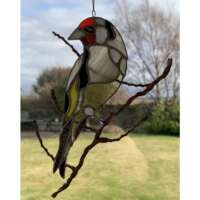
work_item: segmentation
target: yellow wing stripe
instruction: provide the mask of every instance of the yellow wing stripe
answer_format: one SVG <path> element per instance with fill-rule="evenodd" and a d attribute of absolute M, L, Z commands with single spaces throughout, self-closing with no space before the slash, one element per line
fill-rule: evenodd
<path fill-rule="evenodd" d="M 65 112 L 64 120 L 64 124 L 68 122 L 68 121 L 72 116 L 74 112 L 76 109 L 77 103 L 78 105 L 79 91 L 79 82 L 78 78 L 75 78 L 71 85 L 71 86 L 67 92 L 68 94 L 69 101 L 69 105 L 66 114 Z"/>

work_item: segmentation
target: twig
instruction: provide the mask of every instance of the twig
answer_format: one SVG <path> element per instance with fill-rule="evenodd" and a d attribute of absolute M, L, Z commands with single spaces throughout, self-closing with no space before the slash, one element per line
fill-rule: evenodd
<path fill-rule="evenodd" d="M 133 128 L 132 128 L 124 134 L 117 138 L 113 139 L 102 137 L 100 139 L 99 135 L 101 135 L 103 128 L 102 128 L 97 131 L 95 136 L 93 140 L 84 150 L 80 158 L 78 165 L 76 166 L 67 180 L 57 191 L 52 194 L 52 197 L 55 198 L 59 193 L 68 188 L 73 180 L 77 175 L 79 171 L 83 165 L 86 157 L 87 155 L 97 144 L 102 143 L 113 142 L 121 140 L 122 138 L 126 136 L 136 128 L 143 122 L 147 119 L 147 116 L 145 116 L 145 117 L 136 124 L 135 124 Z"/>
<path fill-rule="evenodd" d="M 86 125 L 85 124 L 84 128 L 89 130 L 93 132 L 94 132 L 98 131 L 96 129 Z"/>
<path fill-rule="evenodd" d="M 80 57 L 80 53 L 74 48 L 74 46 L 69 43 L 64 37 L 57 33 L 53 31 L 52 30 L 53 35 L 54 35 L 60 39 L 67 45 L 68 45 L 77 56 Z"/>
<path fill-rule="evenodd" d="M 33 122 L 35 126 L 36 134 L 37 137 L 39 141 L 41 147 L 46 153 L 48 157 L 50 157 L 53 162 L 55 158 L 54 157 L 45 146 L 42 139 L 40 135 L 39 128 L 36 120 L 33 121 Z M 74 170 L 75 167 L 69 164 L 64 165 L 72 170 Z"/>
<path fill-rule="evenodd" d="M 61 109 L 59 105 L 55 94 L 55 90 L 53 89 L 51 89 L 51 97 L 52 101 L 59 113 L 65 114 L 64 113 L 62 109 Z"/>
<path fill-rule="evenodd" d="M 120 83 L 121 84 L 127 85 L 127 86 L 142 87 L 147 87 L 152 85 L 152 82 L 151 83 L 143 84 L 138 84 L 132 83 L 125 81 L 116 80 L 116 82 Z M 168 64 L 166 65 L 172 65 L 172 59 L 168 59 Z M 155 81 L 156 80 L 153 81 L 154 83 Z"/>
<path fill-rule="evenodd" d="M 118 137 L 116 138 L 111 139 L 111 138 L 104 137 L 100 137 L 98 140 L 99 143 L 103 143 L 114 142 L 119 141 L 123 138 L 127 136 L 128 134 L 132 132 L 138 127 L 145 121 L 148 119 L 149 115 L 147 115 L 144 117 L 139 121 L 131 128 L 126 132 Z"/>
<path fill-rule="evenodd" d="M 66 164 L 65 167 L 67 167 L 71 169 L 72 171 L 75 170 L 75 167 L 69 164 Z"/>
<path fill-rule="evenodd" d="M 172 59 L 168 59 L 167 65 L 165 69 L 161 75 L 156 79 L 149 84 L 147 85 L 149 86 L 145 87 L 147 88 L 142 91 L 137 92 L 135 95 L 131 96 L 123 106 L 117 111 L 113 113 L 104 120 L 104 127 L 109 124 L 109 123 L 112 119 L 115 116 L 119 114 L 127 107 L 137 98 L 141 96 L 144 96 L 153 89 L 155 85 L 157 85 L 160 81 L 166 77 L 167 77 L 168 73 L 169 73 L 172 66 Z"/>
<path fill-rule="evenodd" d="M 39 132 L 39 128 L 36 120 L 34 120 L 33 123 L 35 124 L 36 134 L 37 137 L 39 141 L 41 147 L 52 160 L 53 161 L 54 161 L 54 157 L 48 150 L 43 143 L 43 141 L 41 137 Z"/>
<path fill-rule="evenodd" d="M 146 87 L 150 85 L 152 83 L 144 84 L 137 84 L 124 81 L 117 80 L 115 81 L 121 84 L 127 85 L 128 86 L 141 87 Z"/>
<path fill-rule="evenodd" d="M 72 172 L 71 174 L 63 185 L 55 192 L 51 195 L 54 198 L 61 192 L 68 188 L 73 180 L 77 175 L 79 171 L 83 165 L 86 157 L 89 152 L 93 147 L 97 145 L 98 141 L 97 141 L 96 137 L 95 137 L 92 142 L 88 145 L 86 147 L 83 152 L 81 156 L 78 164 Z M 97 133 L 96 134 L 97 136 Z"/>

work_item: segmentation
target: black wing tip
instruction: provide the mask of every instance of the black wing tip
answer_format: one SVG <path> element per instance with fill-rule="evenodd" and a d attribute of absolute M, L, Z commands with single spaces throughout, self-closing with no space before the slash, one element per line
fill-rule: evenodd
<path fill-rule="evenodd" d="M 64 179 L 65 177 L 65 170 L 64 170 L 60 168 L 59 171 L 60 176 Z M 56 167 L 53 168 L 53 173 L 57 173 L 56 172 L 58 168 Z"/>
<path fill-rule="evenodd" d="M 59 173 L 62 179 L 63 178 L 64 179 L 65 178 L 65 174 L 63 174 Z"/>
<path fill-rule="evenodd" d="M 54 164 L 53 169 L 53 173 L 55 173 L 57 171 L 58 167 Z"/>
<path fill-rule="evenodd" d="M 65 178 L 65 162 L 63 162 L 59 169 L 59 173 L 62 178 Z"/>
<path fill-rule="evenodd" d="M 60 166 L 59 163 L 58 157 L 56 156 L 53 166 L 53 173 L 55 173 Z"/>

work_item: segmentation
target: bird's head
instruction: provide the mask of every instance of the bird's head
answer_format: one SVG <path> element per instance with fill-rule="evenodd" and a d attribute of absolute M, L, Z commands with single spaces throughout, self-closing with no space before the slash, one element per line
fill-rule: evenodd
<path fill-rule="evenodd" d="M 96 44 L 103 44 L 106 42 L 115 38 L 115 33 L 112 24 L 106 20 L 102 18 L 96 17 L 90 17 L 85 19 L 79 24 L 79 25 L 71 34 L 68 39 L 71 40 L 80 40 L 83 44 L 85 46 L 90 46 Z"/>

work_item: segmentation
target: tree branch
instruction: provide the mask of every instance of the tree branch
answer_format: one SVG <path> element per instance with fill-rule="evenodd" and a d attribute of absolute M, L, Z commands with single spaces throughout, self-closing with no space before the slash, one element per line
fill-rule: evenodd
<path fill-rule="evenodd" d="M 84 150 L 80 158 L 78 165 L 73 169 L 71 174 L 67 180 L 57 191 L 52 194 L 53 199 L 54 198 L 61 192 L 68 188 L 73 180 L 77 175 L 79 171 L 83 165 L 86 157 L 87 155 L 97 144 L 102 143 L 113 142 L 118 141 L 125 137 L 126 136 L 136 128 L 143 122 L 147 119 L 148 116 L 143 117 L 138 123 L 134 125 L 135 126 L 128 131 L 120 136 L 120 137 L 113 139 L 108 138 L 104 137 L 99 137 L 101 134 L 103 130 L 103 127 L 101 128 L 97 131 L 93 140 Z"/>
<path fill-rule="evenodd" d="M 58 103 L 57 98 L 55 94 L 55 90 L 53 89 L 51 89 L 51 99 L 52 101 L 59 113 L 64 114 L 63 110 L 61 109 Z"/>
<path fill-rule="evenodd" d="M 149 84 L 147 85 L 149 86 L 145 87 L 147 88 L 142 91 L 137 92 L 136 94 L 130 97 L 124 105 L 119 108 L 119 110 L 113 113 L 111 113 L 111 115 L 106 118 L 103 122 L 104 123 L 104 127 L 109 124 L 113 117 L 118 115 L 127 107 L 137 98 L 141 96 L 144 96 L 153 89 L 155 85 L 156 85 L 168 75 L 172 66 L 172 59 L 170 59 L 172 58 L 168 59 L 167 65 L 162 74 L 156 79 Z"/>
<path fill-rule="evenodd" d="M 157 79 L 150 83 L 144 84 L 137 84 L 124 81 L 116 80 L 116 82 L 129 86 L 140 87 L 147 87 L 152 85 L 152 83 L 153 85 L 155 81 L 159 78 L 160 78 L 160 77 L 160 75 Z M 162 75 L 164 74 L 164 76 L 165 77 L 161 77 L 162 80 L 163 79 L 167 76 L 165 76 L 166 72 L 168 76 L 168 71 L 171 71 L 170 70 L 170 69 L 172 65 L 172 59 L 168 59 L 167 64 L 167 66 L 164 71 Z M 167 71 L 165 70 L 169 70 Z"/>
<path fill-rule="evenodd" d="M 65 167 L 67 167 L 71 169 L 72 171 L 75 170 L 75 167 L 69 164 L 66 164 Z"/>
<path fill-rule="evenodd" d="M 54 198 L 61 192 L 68 188 L 73 180 L 77 175 L 79 171 L 83 165 L 86 157 L 87 155 L 94 146 L 96 146 L 97 142 L 96 139 L 92 139 L 94 140 L 88 145 L 87 145 L 82 154 L 79 161 L 78 165 L 73 169 L 71 174 L 63 185 L 55 192 L 51 195 Z"/>
<path fill-rule="evenodd" d="M 49 156 L 52 160 L 53 161 L 54 161 L 54 157 L 48 150 L 43 143 L 43 141 L 41 137 L 39 132 L 39 128 L 36 120 L 33 121 L 33 122 L 35 126 L 36 134 L 37 138 L 38 138 L 41 148 L 46 152 L 47 156 Z"/>
<path fill-rule="evenodd" d="M 99 143 L 103 143 L 114 142 L 119 141 L 123 138 L 127 136 L 128 134 L 132 132 L 138 127 L 145 121 L 148 119 L 149 115 L 148 115 L 144 117 L 133 126 L 133 127 L 123 134 L 116 138 L 112 139 L 105 137 L 100 137 L 98 140 Z"/>
<path fill-rule="evenodd" d="M 132 83 L 125 81 L 116 80 L 116 82 L 120 83 L 121 84 L 127 85 L 128 86 L 141 87 L 146 87 L 150 85 L 152 83 L 142 84 L 138 84 Z"/>
<path fill-rule="evenodd" d="M 168 59 L 168 62 L 166 67 L 162 74 L 155 80 L 150 83 L 143 91 L 137 93 L 128 99 L 128 100 L 117 112 L 111 113 L 109 117 L 103 121 L 103 125 L 97 130 L 95 130 L 95 136 L 92 142 L 88 145 L 87 145 L 82 154 L 80 158 L 79 162 L 77 166 L 73 168 L 71 175 L 67 178 L 66 182 L 55 192 L 51 195 L 54 198 L 61 192 L 68 188 L 73 180 L 77 175 L 79 171 L 83 165 L 86 157 L 87 155 L 97 144 L 102 143 L 115 142 L 120 140 L 126 136 L 147 119 L 148 115 L 143 118 L 129 130 L 125 133 L 116 138 L 112 139 L 104 137 L 100 137 L 102 133 L 104 128 L 112 121 L 113 117 L 118 115 L 128 106 L 134 101 L 137 97 L 146 95 L 146 94 L 154 88 L 154 86 L 167 76 L 171 68 L 172 64 L 172 59 Z M 82 124 L 79 129 L 79 134 L 80 132 L 84 126 Z M 85 119 L 84 124 L 86 121 Z M 84 121 L 80 122 L 83 123 L 83 122 Z"/>
<path fill-rule="evenodd" d="M 52 30 L 53 35 L 57 37 L 63 41 L 66 45 L 68 45 L 77 56 L 80 57 L 80 53 L 74 48 L 74 46 L 69 43 L 64 37 L 57 33 L 53 31 Z"/>
<path fill-rule="evenodd" d="M 50 157 L 53 162 L 55 158 L 54 157 L 45 146 L 42 139 L 40 135 L 39 128 L 36 120 L 33 121 L 33 122 L 35 126 L 36 134 L 37 137 L 39 141 L 41 148 L 44 150 L 48 157 Z M 64 165 L 69 168 L 73 171 L 75 167 L 69 164 Z"/>

